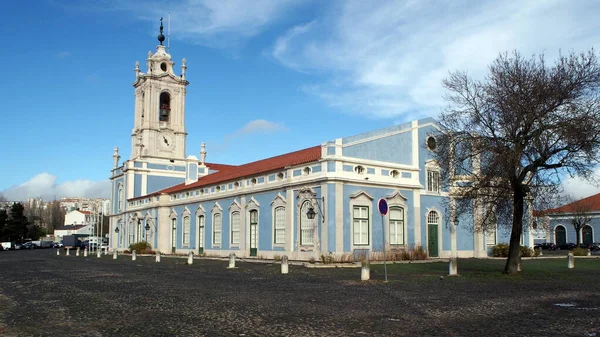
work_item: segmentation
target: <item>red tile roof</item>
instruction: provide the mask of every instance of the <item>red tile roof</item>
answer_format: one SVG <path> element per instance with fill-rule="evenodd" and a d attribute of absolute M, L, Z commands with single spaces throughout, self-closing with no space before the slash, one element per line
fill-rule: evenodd
<path fill-rule="evenodd" d="M 237 166 L 205 163 L 211 169 L 215 169 L 220 168 L 219 172 L 213 173 L 206 176 L 202 176 L 197 182 L 187 185 L 183 183 L 151 194 L 149 195 L 156 195 L 164 193 L 171 193 L 183 191 L 205 186 L 212 185 L 251 176 L 282 169 L 286 167 L 293 166 L 318 161 L 321 157 L 321 145 L 277 156 L 245 164 Z M 131 200 L 148 197 L 148 195 L 140 197 L 128 199 Z"/>
<path fill-rule="evenodd" d="M 560 207 L 544 211 L 542 212 L 546 214 L 569 213 L 583 212 L 594 211 L 600 211 L 600 193 L 579 200 L 565 205 Z"/>
<path fill-rule="evenodd" d="M 76 210 L 81 213 L 90 215 L 94 213 L 90 211 L 88 211 Z"/>

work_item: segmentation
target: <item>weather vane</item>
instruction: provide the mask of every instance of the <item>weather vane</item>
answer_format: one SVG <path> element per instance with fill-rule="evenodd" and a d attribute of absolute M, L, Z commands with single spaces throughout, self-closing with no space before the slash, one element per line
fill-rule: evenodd
<path fill-rule="evenodd" d="M 162 45 L 164 40 L 165 40 L 165 36 L 163 34 L 163 19 L 161 16 L 160 21 L 160 32 L 158 36 L 158 39 L 160 43 L 160 45 Z"/>

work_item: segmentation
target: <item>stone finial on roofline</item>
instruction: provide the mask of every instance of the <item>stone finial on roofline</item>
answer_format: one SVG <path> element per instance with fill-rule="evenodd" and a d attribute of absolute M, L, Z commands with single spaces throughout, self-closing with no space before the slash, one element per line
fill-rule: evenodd
<path fill-rule="evenodd" d="M 206 146 L 204 142 L 201 143 L 200 160 L 200 165 L 203 166 L 205 165 L 206 154 L 207 154 L 206 150 Z"/>
<path fill-rule="evenodd" d="M 116 169 L 118 167 L 118 163 L 120 158 L 119 152 L 119 148 L 115 146 L 113 156 L 112 156 L 114 163 L 114 168 Z"/>

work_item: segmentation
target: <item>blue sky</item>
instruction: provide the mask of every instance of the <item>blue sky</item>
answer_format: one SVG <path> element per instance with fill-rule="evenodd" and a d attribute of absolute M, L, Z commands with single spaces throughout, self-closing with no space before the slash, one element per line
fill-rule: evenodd
<path fill-rule="evenodd" d="M 18 200 L 40 196 L 46 199 L 77 196 L 106 197 L 109 192 L 108 178 L 114 146 L 120 147 L 122 158 L 130 158 L 130 133 L 133 126 L 133 88 L 135 60 L 143 64 L 149 50 L 155 52 L 160 17 L 171 13 L 171 53 L 178 69 L 184 56 L 187 60 L 188 91 L 186 104 L 187 154 L 198 155 L 201 141 L 207 144 L 207 161 L 231 164 L 240 164 L 311 146 L 339 137 L 347 136 L 422 117 L 436 116 L 445 105 L 440 81 L 451 71 L 464 70 L 479 78 L 499 52 L 518 50 L 525 55 L 544 53 L 551 60 L 562 51 L 600 50 L 600 2 L 590 0 L 572 1 L 306 1 L 265 0 L 245 1 L 198 0 L 166 1 L 110 1 L 33 0 L 9 2 L 3 5 L 3 116 L 0 142 L 4 145 L 0 177 L 0 191 L 7 199 Z M 566 187 L 580 197 L 599 190 L 577 180 L 570 180 Z"/>

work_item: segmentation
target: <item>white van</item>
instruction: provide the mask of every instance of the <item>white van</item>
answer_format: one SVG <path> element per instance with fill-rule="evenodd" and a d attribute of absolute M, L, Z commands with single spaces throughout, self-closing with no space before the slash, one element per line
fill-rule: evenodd
<path fill-rule="evenodd" d="M 10 250 L 15 249 L 15 246 L 13 242 L 2 242 L 1 244 L 5 251 L 6 250 Z"/>

